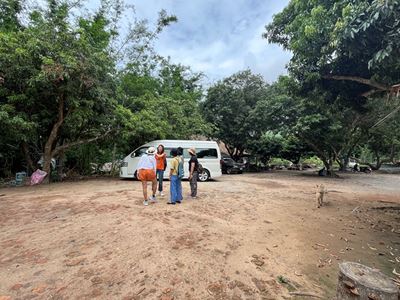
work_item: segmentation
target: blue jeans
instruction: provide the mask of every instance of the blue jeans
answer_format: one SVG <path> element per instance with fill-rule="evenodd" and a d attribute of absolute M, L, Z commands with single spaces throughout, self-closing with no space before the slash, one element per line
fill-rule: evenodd
<path fill-rule="evenodd" d="M 182 179 L 180 178 L 178 178 L 177 188 L 177 192 L 178 200 L 181 201 L 183 200 L 182 187 Z"/>
<path fill-rule="evenodd" d="M 179 179 L 177 175 L 171 175 L 170 186 L 170 201 L 171 203 L 175 203 L 176 201 L 180 201 L 178 191 L 179 193 Z"/>
<path fill-rule="evenodd" d="M 163 184 L 164 170 L 158 170 L 156 171 L 158 182 L 158 191 L 161 192 L 163 191 Z"/>

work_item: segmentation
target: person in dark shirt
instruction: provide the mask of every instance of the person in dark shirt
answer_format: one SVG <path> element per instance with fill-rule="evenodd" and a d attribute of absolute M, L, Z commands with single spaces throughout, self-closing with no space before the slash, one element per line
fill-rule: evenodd
<path fill-rule="evenodd" d="M 195 148 L 190 148 L 188 151 L 191 157 L 189 161 L 189 176 L 188 178 L 190 182 L 191 194 L 191 196 L 194 200 L 197 196 L 197 189 L 198 169 L 198 165 L 199 165 L 197 157 Z"/>

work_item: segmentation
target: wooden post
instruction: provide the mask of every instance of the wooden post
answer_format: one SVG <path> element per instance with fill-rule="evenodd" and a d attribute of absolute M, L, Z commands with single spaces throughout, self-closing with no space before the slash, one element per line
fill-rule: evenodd
<path fill-rule="evenodd" d="M 399 300 L 399 290 L 389 277 L 381 273 L 379 270 L 370 268 L 361 264 L 350 262 L 346 262 L 339 264 L 339 276 L 337 290 L 337 300 L 348 300 L 352 299 L 363 300 Z"/>

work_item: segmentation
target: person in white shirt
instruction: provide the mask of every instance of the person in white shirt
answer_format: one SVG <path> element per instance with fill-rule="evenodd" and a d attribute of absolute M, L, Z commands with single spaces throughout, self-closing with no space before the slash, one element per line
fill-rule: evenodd
<path fill-rule="evenodd" d="M 155 147 L 149 147 L 144 155 L 140 159 L 137 169 L 137 175 L 138 179 L 142 181 L 142 184 L 144 200 L 143 204 L 146 206 L 148 205 L 148 201 L 156 202 L 156 192 L 157 188 L 156 171 L 156 161 L 154 156 L 156 151 Z M 148 200 L 147 188 L 147 184 L 148 180 L 152 182 L 152 195 Z"/>

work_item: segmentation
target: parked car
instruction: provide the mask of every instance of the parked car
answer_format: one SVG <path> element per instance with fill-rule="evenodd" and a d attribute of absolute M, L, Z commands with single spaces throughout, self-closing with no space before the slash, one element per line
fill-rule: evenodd
<path fill-rule="evenodd" d="M 292 164 L 286 168 L 289 170 L 302 170 L 302 165 L 300 164 Z"/>
<path fill-rule="evenodd" d="M 354 171 L 352 172 L 358 172 L 371 173 L 372 171 L 371 167 L 370 167 L 366 165 L 361 165 L 355 164 L 352 170 Z"/>
<path fill-rule="evenodd" d="M 245 165 L 240 163 L 235 162 L 232 158 L 228 157 L 223 157 L 221 160 L 221 167 L 222 173 L 227 174 L 232 174 L 234 173 L 239 174 L 243 173 L 243 171 L 245 167 Z"/>

